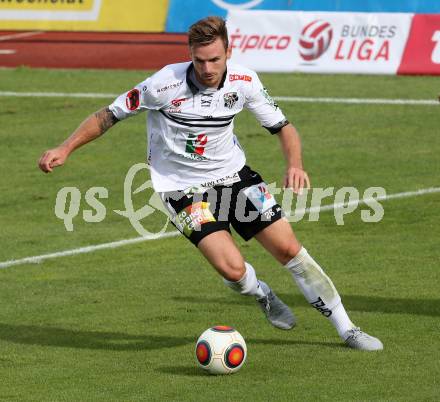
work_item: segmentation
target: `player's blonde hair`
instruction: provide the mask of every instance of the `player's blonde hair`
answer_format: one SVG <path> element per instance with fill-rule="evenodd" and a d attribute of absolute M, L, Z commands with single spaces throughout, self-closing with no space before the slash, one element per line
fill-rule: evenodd
<path fill-rule="evenodd" d="M 228 48 L 228 35 L 226 26 L 226 22 L 223 18 L 216 16 L 210 16 L 205 18 L 198 21 L 190 26 L 188 33 L 188 42 L 190 47 L 197 46 L 204 46 L 208 45 L 212 43 L 218 38 L 220 38 L 224 44 L 225 50 Z"/>

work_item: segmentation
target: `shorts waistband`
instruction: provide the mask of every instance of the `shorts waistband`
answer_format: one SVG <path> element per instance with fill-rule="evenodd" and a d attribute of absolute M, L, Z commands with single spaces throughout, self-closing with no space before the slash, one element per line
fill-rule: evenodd
<path fill-rule="evenodd" d="M 249 176 L 249 171 L 251 171 L 249 167 L 245 165 L 241 170 L 225 176 L 221 178 L 208 181 L 197 185 L 191 186 L 182 191 L 186 194 L 192 193 L 194 194 L 198 193 L 202 193 L 216 186 L 220 185 L 224 186 L 228 186 L 245 179 Z"/>

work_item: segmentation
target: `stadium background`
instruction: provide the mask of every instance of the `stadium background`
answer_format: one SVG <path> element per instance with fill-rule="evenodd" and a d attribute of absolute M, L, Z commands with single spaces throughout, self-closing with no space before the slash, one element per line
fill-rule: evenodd
<path fill-rule="evenodd" d="M 345 217 L 345 225 L 337 225 L 331 211 L 322 212 L 318 222 L 304 220 L 294 225 L 299 237 L 332 277 L 354 321 L 385 343 L 381 354 L 362 354 L 343 347 L 330 324 L 309 307 L 286 273 L 258 245 L 237 240 L 246 257 L 295 311 L 300 323 L 294 331 L 280 332 L 267 325 L 252 301 L 228 292 L 216 275 L 179 235 L 142 243 L 126 218 L 112 212 L 124 208 L 123 186 L 125 174 L 133 164 L 144 161 L 145 116 L 136 117 L 113 128 L 109 134 L 75 153 L 54 175 L 42 175 L 35 163 L 44 150 L 59 143 L 87 116 L 165 64 L 188 58 L 185 28 L 196 19 L 209 14 L 227 15 L 220 2 L 116 0 L 50 1 L 0 1 L 0 67 L 0 102 L 0 400 L 9 401 L 326 401 L 437 401 L 440 373 L 440 327 L 439 270 L 440 148 L 438 102 L 439 82 L 437 76 L 351 75 L 346 74 L 262 73 L 261 79 L 302 134 L 305 164 L 315 188 L 354 186 L 362 193 L 367 187 L 382 186 L 392 198 L 383 202 L 385 217 L 380 223 L 364 224 L 359 208 Z M 416 13 L 431 48 L 414 45 L 415 51 L 422 49 L 429 60 L 435 44 L 432 32 L 438 30 L 439 1 L 274 1 L 251 2 L 257 8 L 315 12 Z M 194 343 L 200 333 L 212 324 L 233 324 L 248 341 L 249 359 L 237 375 L 221 378 L 206 377 L 194 364 Z M 277 145 L 246 111 L 235 119 L 237 133 L 252 166 L 261 171 L 268 182 L 279 181 L 284 165 Z M 74 232 L 67 232 L 62 221 L 55 216 L 54 207 L 59 189 L 74 186 L 84 195 L 91 187 L 101 186 L 109 189 L 104 222 L 85 223 L 81 215 L 89 206 L 82 197 L 78 216 L 73 219 Z M 163 215 L 156 211 L 142 221 L 151 231 L 163 228 Z M 132 195 L 135 208 L 145 206 L 145 192 Z M 147 173 L 136 180 L 133 188 L 148 179 Z M 438 75 L 438 64 L 434 64 L 428 72 Z M 238 7 L 248 0 L 229 0 Z"/>
<path fill-rule="evenodd" d="M 424 74 L 440 74 L 440 16 L 440 3 L 424 0 L 385 1 L 373 0 L 362 2 L 346 0 L 342 1 L 242 0 L 212 0 L 201 2 L 194 0 L 165 0 L 153 1 L 131 0 L 124 2 L 109 0 L 34 1 L 2 0 L 0 4 L 0 26 L 3 33 L 0 43 L 0 65 L 9 67 L 23 65 L 40 67 L 156 69 L 166 64 L 179 61 L 188 57 L 185 33 L 192 22 L 205 16 L 214 14 L 226 17 L 228 13 L 240 10 L 265 11 L 278 10 L 286 12 L 309 12 L 312 19 L 315 12 L 321 19 L 323 12 L 335 13 L 339 20 L 354 24 L 380 24 L 374 14 L 383 13 L 389 17 L 381 17 L 381 24 L 400 24 L 406 32 L 395 39 L 402 49 L 390 57 L 397 66 L 373 67 L 381 63 L 350 63 L 340 69 L 341 62 L 329 67 L 302 68 L 300 63 L 287 62 L 286 71 L 375 73 Z M 271 66 L 263 61 L 272 54 L 261 52 L 260 63 L 253 64 L 248 58 L 233 60 L 258 70 L 262 64 L 270 71 Z M 252 14 L 250 20 L 256 31 L 266 32 L 268 23 L 265 14 L 256 19 Z M 366 36 L 368 47 L 377 38 Z M 402 12 L 412 16 L 402 23 Z M 370 13 L 362 22 L 359 13 Z M 388 49 L 383 49 L 375 55 L 380 57 Z M 276 28 L 279 22 L 275 19 L 271 24 Z M 298 52 L 291 46 L 293 55 Z M 234 52 L 233 58 L 241 52 Z M 292 20 L 287 26 L 296 23 Z M 347 48 L 346 53 L 353 53 Z M 369 51 L 365 46 L 364 53 Z"/>

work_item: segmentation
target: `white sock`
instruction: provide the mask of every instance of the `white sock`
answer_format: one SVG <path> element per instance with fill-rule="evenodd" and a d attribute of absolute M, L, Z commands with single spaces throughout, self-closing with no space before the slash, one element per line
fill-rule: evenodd
<path fill-rule="evenodd" d="M 254 269 L 249 263 L 245 262 L 246 272 L 240 280 L 235 282 L 223 279 L 225 284 L 232 289 L 237 292 L 243 295 L 251 295 L 257 298 L 261 298 L 265 296 L 265 293 L 258 280 Z"/>
<path fill-rule="evenodd" d="M 349 318 L 347 313 L 341 301 L 337 306 L 333 308 L 332 313 L 328 318 L 336 329 L 340 337 L 344 340 L 349 336 L 346 335 L 347 331 L 355 327 Z"/>
<path fill-rule="evenodd" d="M 352 329 L 354 325 L 349 318 L 342 304 L 341 299 L 335 287 L 330 279 L 308 253 L 306 249 L 302 247 L 298 254 L 284 266 L 292 273 L 292 275 L 295 281 L 309 303 L 323 315 L 328 318 L 335 327 L 339 335 L 344 339 L 344 335 L 348 330 Z"/>

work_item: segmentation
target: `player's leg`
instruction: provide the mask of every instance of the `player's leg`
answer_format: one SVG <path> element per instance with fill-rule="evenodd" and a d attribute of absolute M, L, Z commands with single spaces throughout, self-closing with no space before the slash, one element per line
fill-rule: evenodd
<path fill-rule="evenodd" d="M 379 340 L 360 331 L 351 321 L 346 312 L 339 295 L 333 283 L 307 251 L 298 241 L 288 221 L 284 219 L 279 219 L 256 234 L 255 238 L 282 264 L 290 271 L 295 281 L 309 303 L 332 322 L 341 338 L 352 348 L 367 350 L 379 350 L 384 347 Z"/>
<path fill-rule="evenodd" d="M 230 233 L 224 229 L 210 234 L 203 238 L 198 242 L 197 246 L 200 251 L 208 261 L 224 279 L 233 282 L 237 282 L 241 280 L 246 273 L 246 269 L 245 262 L 239 250 L 234 242 Z M 243 294 L 253 293 L 257 296 L 261 296 L 257 281 L 251 279 L 248 284 L 243 283 Z M 256 275 L 248 275 L 253 277 Z"/>
<path fill-rule="evenodd" d="M 223 277 L 226 285 L 232 289 L 244 295 L 250 295 L 255 297 L 264 310 L 266 316 L 273 325 L 284 329 L 288 329 L 294 326 L 294 318 L 288 307 L 276 298 L 270 288 L 263 281 L 258 281 L 255 271 L 251 265 L 245 262 L 233 240 L 229 232 L 228 211 L 230 205 L 226 205 L 224 211 L 221 205 L 222 193 L 213 189 L 201 194 L 186 194 L 180 191 L 159 194 L 170 215 L 171 221 L 181 233 L 197 247 L 211 264 Z"/>
<path fill-rule="evenodd" d="M 293 327 L 295 323 L 295 318 L 287 306 L 279 300 L 266 283 L 258 280 L 254 269 L 251 264 L 245 262 L 240 252 L 228 231 L 224 230 L 220 230 L 212 233 L 204 237 L 198 242 L 197 246 L 200 251 L 209 262 L 224 279 L 225 284 L 233 290 L 243 295 L 254 296 L 263 310 L 268 320 L 276 327 L 282 329 L 289 329 Z"/>

